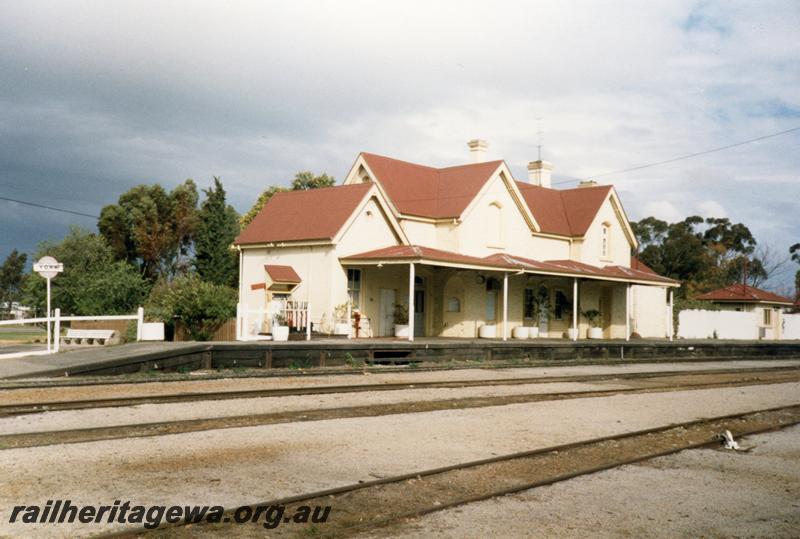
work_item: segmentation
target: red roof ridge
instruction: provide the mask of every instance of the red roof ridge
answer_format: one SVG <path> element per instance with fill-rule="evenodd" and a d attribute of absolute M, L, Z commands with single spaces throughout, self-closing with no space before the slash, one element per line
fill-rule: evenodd
<path fill-rule="evenodd" d="M 777 303 L 791 305 L 793 300 L 743 283 L 734 283 L 734 284 L 698 295 L 695 299 L 699 300 L 716 301 L 751 302 Z"/>

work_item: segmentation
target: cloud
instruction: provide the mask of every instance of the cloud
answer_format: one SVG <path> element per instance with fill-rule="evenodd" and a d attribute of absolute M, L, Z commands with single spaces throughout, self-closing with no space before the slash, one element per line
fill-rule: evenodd
<path fill-rule="evenodd" d="M 293 2 L 6 2 L 0 28 L 0 195 L 51 203 L 94 214 L 133 184 L 159 181 L 170 187 L 190 176 L 205 186 L 214 174 L 221 175 L 235 207 L 244 212 L 266 184 L 287 183 L 298 169 L 325 171 L 341 178 L 361 149 L 440 166 L 467 161 L 466 140 L 486 137 L 493 157 L 505 159 L 520 179 L 536 154 L 538 117 L 542 117 L 544 156 L 555 163 L 555 181 L 569 181 L 683 155 L 794 127 L 798 123 L 800 74 L 800 7 L 794 2 L 676 2 L 423 2 L 383 3 L 363 1 Z M 615 184 L 632 219 L 656 212 L 674 219 L 698 211 L 723 211 L 781 246 L 797 241 L 792 200 L 800 200 L 800 156 L 797 133 L 686 161 L 598 179 Z M 32 224 L 42 213 L 21 208 L 25 229 L 10 227 L 19 222 L 0 201 L 0 257 L 14 246 L 29 249 L 41 238 L 60 236 L 69 216 L 50 216 L 46 226 Z"/>

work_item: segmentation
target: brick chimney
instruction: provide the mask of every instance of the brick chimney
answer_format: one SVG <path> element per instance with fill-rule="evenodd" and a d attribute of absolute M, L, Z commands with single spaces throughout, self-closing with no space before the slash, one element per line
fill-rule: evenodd
<path fill-rule="evenodd" d="M 486 141 L 479 139 L 472 139 L 467 144 L 470 150 L 470 152 L 472 163 L 480 163 L 485 161 L 486 156 L 486 152 L 488 148 L 488 144 Z"/>
<path fill-rule="evenodd" d="M 528 163 L 529 180 L 530 184 L 550 188 L 551 186 L 551 175 L 553 168 L 553 164 L 542 160 L 539 160 Z"/>

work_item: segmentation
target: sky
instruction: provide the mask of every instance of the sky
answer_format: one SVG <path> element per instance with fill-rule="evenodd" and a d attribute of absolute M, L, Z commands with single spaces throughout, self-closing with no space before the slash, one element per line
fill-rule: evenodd
<path fill-rule="evenodd" d="M 0 0 L 0 196 L 54 206 L 94 215 L 133 185 L 158 182 L 169 188 L 191 177 L 203 188 L 220 175 L 234 207 L 244 213 L 267 185 L 287 185 L 298 170 L 326 172 L 341 180 L 361 150 L 434 166 L 460 165 L 469 161 L 467 141 L 476 137 L 489 141 L 489 159 L 504 159 L 518 179 L 526 179 L 526 163 L 536 159 L 541 140 L 543 157 L 554 164 L 554 181 L 567 188 L 584 178 L 728 145 L 800 126 L 800 1 L 671 1 L 623 2 L 406 1 L 168 2 Z M 747 224 L 760 243 L 783 255 L 800 237 L 800 131 L 723 151 L 632 172 L 600 176 L 600 182 L 614 184 L 632 221 L 651 215 L 674 222 L 690 215 L 724 217 Z M 40 240 L 59 240 L 71 223 L 95 230 L 94 219 L 0 201 L 0 261 L 14 248 L 31 253 Z M 785 287 L 798 267 L 791 266 L 769 284 Z"/>

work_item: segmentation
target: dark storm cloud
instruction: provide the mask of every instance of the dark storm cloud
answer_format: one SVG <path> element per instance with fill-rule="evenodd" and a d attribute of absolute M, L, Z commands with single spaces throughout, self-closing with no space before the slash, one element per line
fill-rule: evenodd
<path fill-rule="evenodd" d="M 244 212 L 265 185 L 288 182 L 298 169 L 322 170 L 341 178 L 361 149 L 437 165 L 461 163 L 467 158 L 463 142 L 477 136 L 489 139 L 492 157 L 505 158 L 518 176 L 525 178 L 525 164 L 535 155 L 537 116 L 545 116 L 545 156 L 555 162 L 557 174 L 584 176 L 716 146 L 791 127 L 796 120 L 798 72 L 796 29 L 800 15 L 791 2 L 775 2 L 766 7 L 734 3 L 697 3 L 690 0 L 666 3 L 623 2 L 610 6 L 578 2 L 531 3 L 525 2 L 299 2 L 4 2 L 0 19 L 0 195 L 96 214 L 137 182 L 159 182 L 169 187 L 191 176 L 203 187 L 220 174 L 236 208 Z M 704 174 L 692 177 L 692 166 L 652 169 L 645 175 L 614 176 L 632 219 L 651 211 L 682 215 L 704 208 L 722 208 L 732 219 L 745 221 L 782 247 L 789 244 L 793 224 L 783 211 L 768 226 L 752 217 L 798 193 L 796 136 L 703 160 Z M 61 237 L 70 222 L 93 228 L 92 220 L 0 202 L 0 259 L 13 247 L 28 251 L 41 239 Z M 741 188 L 762 181 L 761 197 L 741 196 Z"/>

